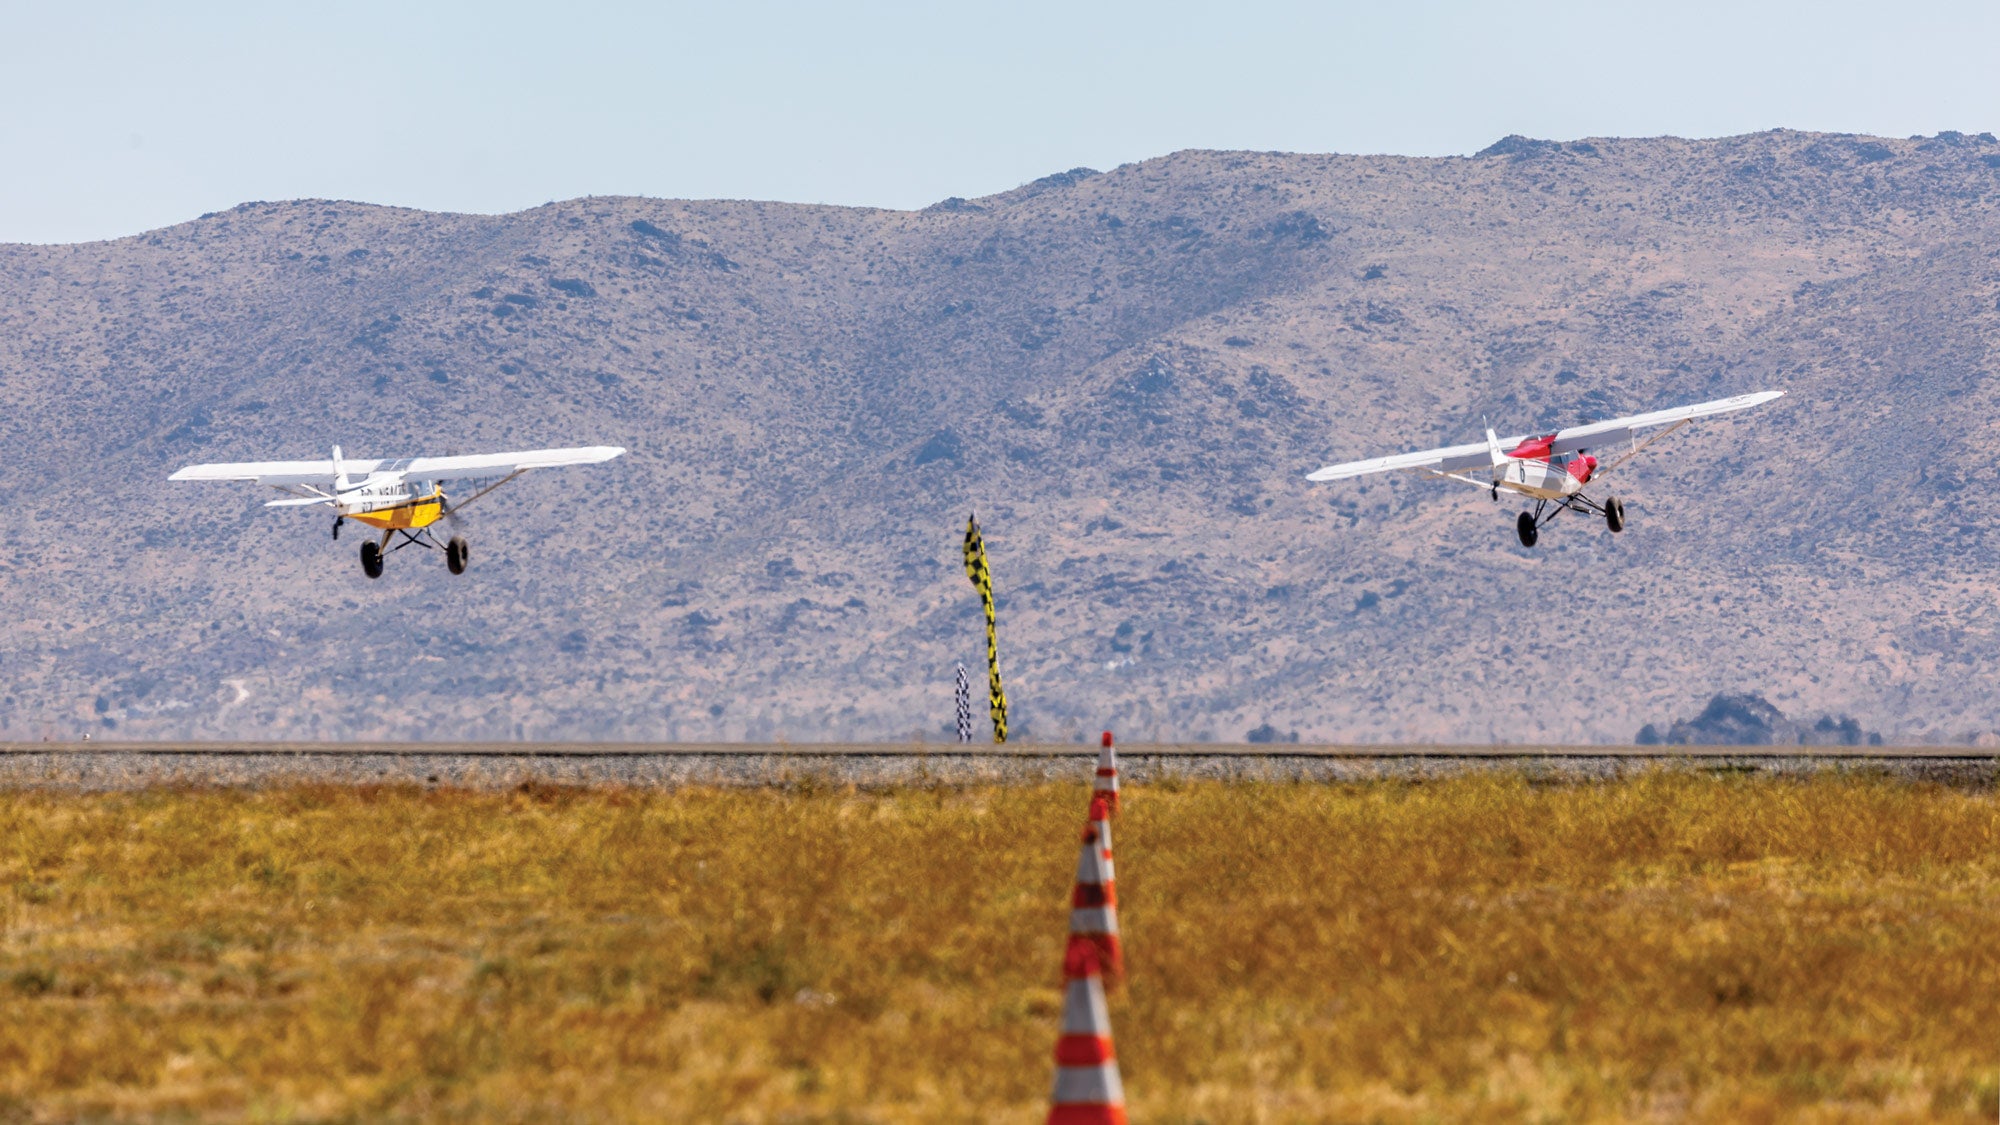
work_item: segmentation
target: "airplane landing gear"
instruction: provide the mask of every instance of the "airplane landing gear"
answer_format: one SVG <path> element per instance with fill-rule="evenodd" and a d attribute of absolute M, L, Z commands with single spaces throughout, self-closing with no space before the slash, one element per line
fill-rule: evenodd
<path fill-rule="evenodd" d="M 455 575 L 463 574 L 469 564 L 469 545 L 463 536 L 453 536 L 446 545 L 446 560 L 449 571 Z"/>
<path fill-rule="evenodd" d="M 381 578 L 384 568 L 384 561 L 379 544 L 372 539 L 363 542 L 360 547 L 359 555 L 364 574 L 371 579 Z"/>
<path fill-rule="evenodd" d="M 331 533 L 334 540 L 338 540 L 341 528 L 344 523 L 344 517 L 337 516 L 333 522 Z"/>
<path fill-rule="evenodd" d="M 1625 514 L 1622 501 L 1615 497 L 1607 497 L 1601 504 L 1578 492 L 1561 497 L 1556 501 L 1537 500 L 1532 511 L 1522 511 L 1517 518 L 1517 533 L 1522 546 L 1532 548 L 1538 541 L 1540 527 L 1566 511 L 1582 516 L 1602 516 L 1612 532 L 1621 532 L 1625 526 Z"/>

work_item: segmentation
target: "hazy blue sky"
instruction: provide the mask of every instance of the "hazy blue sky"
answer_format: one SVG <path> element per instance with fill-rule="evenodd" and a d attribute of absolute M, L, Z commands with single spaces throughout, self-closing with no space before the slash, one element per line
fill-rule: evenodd
<path fill-rule="evenodd" d="M 1778 126 L 1891 135 L 2000 129 L 2000 3 L 1389 3 L 1306 3 L 714 4 L 463 3 L 37 4 L 0 0 L 0 241 L 68 241 L 130 234 L 256 198 L 326 197 L 494 213 L 585 194 L 724 197 L 916 207 L 949 195 L 979 196 L 1080 164 L 1102 169 L 1188 147 L 1465 155 L 1504 135 L 1730 135 Z"/>

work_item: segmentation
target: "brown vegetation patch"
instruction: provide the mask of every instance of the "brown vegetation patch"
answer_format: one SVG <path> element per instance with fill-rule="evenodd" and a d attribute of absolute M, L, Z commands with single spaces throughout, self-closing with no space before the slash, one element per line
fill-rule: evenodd
<path fill-rule="evenodd" d="M 411 787 L 1 794 L 0 1119 L 1036 1120 L 1050 1079 L 1064 906 L 1083 798 L 1074 785 L 885 792 L 557 789 L 497 793 Z M 1512 776 L 1342 786 L 1166 784 L 1131 788 L 1117 836 L 1130 982 L 1112 1012 L 1135 1120 L 1991 1120 L 1997 1108 L 1992 1029 L 2000 1023 L 2000 802 L 1992 795 L 1852 777 L 1801 781 L 1663 774 L 1606 785 L 1532 786 Z"/>

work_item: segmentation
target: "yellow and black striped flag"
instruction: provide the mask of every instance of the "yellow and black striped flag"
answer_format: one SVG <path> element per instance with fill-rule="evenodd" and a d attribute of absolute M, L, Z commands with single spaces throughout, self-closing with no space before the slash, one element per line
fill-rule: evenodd
<path fill-rule="evenodd" d="M 963 550 L 966 572 L 981 596 L 985 615 L 989 674 L 989 700 L 995 743 L 1005 743 L 1007 736 L 1007 703 L 1002 684 L 998 657 L 996 619 L 991 574 L 976 513 L 969 515 Z"/>

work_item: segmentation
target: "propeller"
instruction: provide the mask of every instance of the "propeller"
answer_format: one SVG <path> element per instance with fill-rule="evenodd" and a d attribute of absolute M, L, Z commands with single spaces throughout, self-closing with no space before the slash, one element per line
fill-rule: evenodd
<path fill-rule="evenodd" d="M 465 530 L 462 517 L 458 509 L 464 505 L 452 503 L 449 495 L 440 494 L 440 518 L 448 529 L 450 541 L 462 543 Z"/>
<path fill-rule="evenodd" d="M 451 497 L 443 491 L 441 486 L 439 490 L 440 506 L 440 513 L 443 520 L 455 534 L 462 531 L 461 519 L 457 510 L 458 506 L 452 502 Z M 456 455 L 457 449 L 448 447 L 447 456 Z"/>

